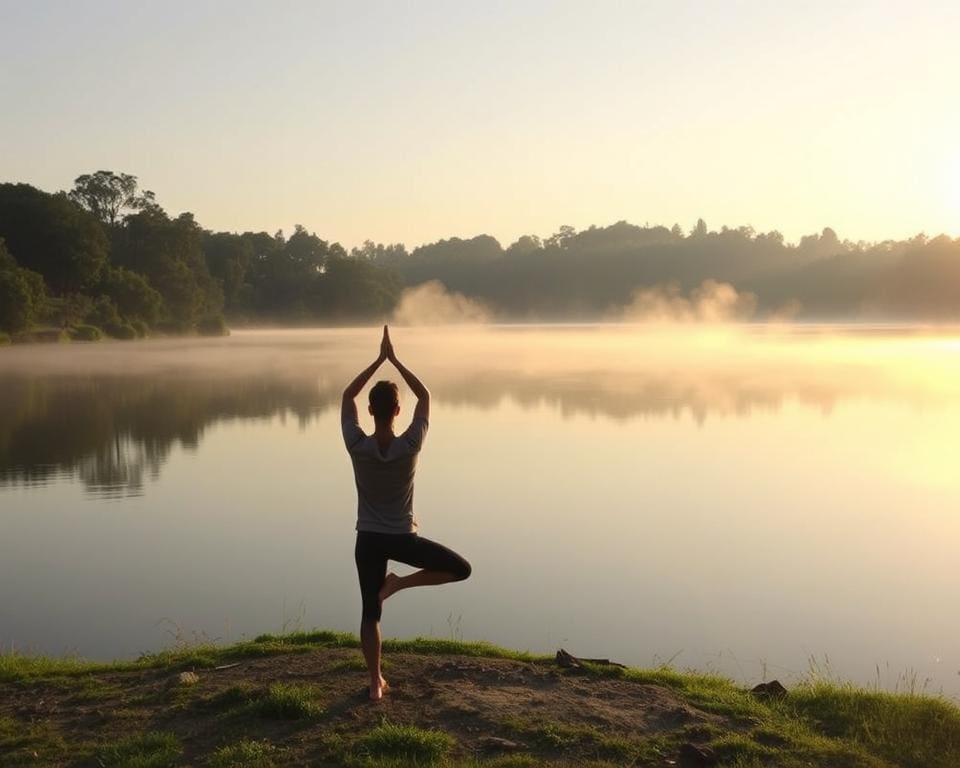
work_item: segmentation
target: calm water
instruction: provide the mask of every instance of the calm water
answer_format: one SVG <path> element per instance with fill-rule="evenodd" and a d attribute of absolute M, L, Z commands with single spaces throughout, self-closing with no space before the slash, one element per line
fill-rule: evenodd
<path fill-rule="evenodd" d="M 550 653 L 561 645 L 574 653 L 642 665 L 658 663 L 717 670 L 745 681 L 803 676 L 814 663 L 836 677 L 892 688 L 913 685 L 955 696 L 960 692 L 958 536 L 960 532 L 960 335 L 897 329 L 776 328 L 675 330 L 600 326 L 395 330 L 398 353 L 434 390 L 432 425 L 418 473 L 416 504 L 423 534 L 447 543 L 471 559 L 475 576 L 466 583 L 403 593 L 387 604 L 385 635 L 460 637 Z M 376 329 L 236 333 L 227 339 L 0 349 L 0 639 L 4 646 L 101 658 L 130 657 L 184 640 L 235 640 L 265 632 L 317 627 L 356 631 L 360 602 L 352 558 L 355 492 L 338 425 L 339 394 L 347 380 L 376 354 Z"/>

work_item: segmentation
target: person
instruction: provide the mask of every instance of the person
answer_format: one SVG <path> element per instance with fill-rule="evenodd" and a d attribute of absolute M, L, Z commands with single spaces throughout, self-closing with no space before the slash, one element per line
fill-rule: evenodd
<path fill-rule="evenodd" d="M 370 677 L 369 698 L 379 702 L 389 687 L 381 672 L 381 642 L 380 623 L 383 602 L 397 592 L 409 588 L 464 580 L 471 575 L 471 566 L 463 557 L 445 546 L 420 536 L 413 506 L 414 477 L 418 458 L 429 426 L 430 393 L 420 380 L 398 360 L 385 324 L 378 358 L 358 375 L 343 391 L 341 419 L 344 442 L 352 461 L 358 497 L 355 557 L 362 599 L 361 644 Z M 374 419 L 375 431 L 369 436 L 360 427 L 355 399 L 379 367 L 386 361 L 392 363 L 417 398 L 411 423 L 401 435 L 394 435 L 394 422 L 400 411 L 398 386 L 391 381 L 378 381 L 369 392 L 369 409 Z M 387 571 L 387 560 L 404 563 L 420 569 L 403 577 Z"/>

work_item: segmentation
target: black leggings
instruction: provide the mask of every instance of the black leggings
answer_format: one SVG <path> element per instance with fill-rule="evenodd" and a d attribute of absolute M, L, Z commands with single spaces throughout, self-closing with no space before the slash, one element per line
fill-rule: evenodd
<path fill-rule="evenodd" d="M 379 621 L 381 616 L 379 593 L 385 579 L 388 560 L 394 560 L 417 568 L 450 573 L 459 581 L 469 578 L 472 569 L 469 563 L 461 556 L 447 547 L 413 533 L 405 534 L 388 534 L 358 531 L 355 549 L 355 559 L 359 578 L 362 600 L 362 617 L 364 621 Z"/>

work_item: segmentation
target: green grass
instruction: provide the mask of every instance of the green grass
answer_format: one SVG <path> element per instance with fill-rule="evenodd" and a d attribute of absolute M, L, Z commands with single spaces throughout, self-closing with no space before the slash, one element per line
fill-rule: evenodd
<path fill-rule="evenodd" d="M 767 711 L 763 703 L 729 679 L 716 675 L 694 671 L 681 671 L 665 666 L 652 669 L 639 669 L 587 664 L 586 668 L 591 674 L 620 678 L 639 683 L 657 685 L 674 689 L 693 705 L 713 714 L 747 718 L 762 716 Z"/>
<path fill-rule="evenodd" d="M 332 668 L 332 671 L 340 672 L 341 671 L 346 671 L 367 672 L 366 662 L 362 655 L 358 655 L 335 664 Z M 394 666 L 388 659 L 381 659 L 381 668 L 383 672 L 389 672 Z"/>
<path fill-rule="evenodd" d="M 191 669 L 207 669 L 220 665 L 250 658 L 296 653 L 309 653 L 321 648 L 360 648 L 359 640 L 354 634 L 328 631 L 312 631 L 279 635 L 263 634 L 250 641 L 245 641 L 228 646 L 201 644 L 146 654 L 133 661 L 93 662 L 73 657 L 49 657 L 28 655 L 17 651 L 0 653 L 0 682 L 29 682 L 49 679 L 54 676 L 69 677 L 83 674 L 138 669 L 163 669 L 173 672 Z M 549 661 L 553 657 L 506 649 L 486 642 L 465 642 L 432 638 L 418 638 L 411 640 L 384 640 L 384 653 L 406 653 L 428 655 L 458 655 L 528 661 Z"/>
<path fill-rule="evenodd" d="M 256 713 L 264 717 L 280 719 L 299 719 L 316 717 L 323 714 L 324 709 L 321 703 L 323 696 L 321 690 L 314 686 L 276 683 L 270 686 L 267 695 L 256 699 L 250 705 Z"/>
<path fill-rule="evenodd" d="M 159 732 L 150 732 L 143 734 L 131 736 L 113 744 L 101 747 L 97 752 L 96 759 L 103 768 L 173 768 L 178 764 L 182 749 L 178 739 L 174 734 Z"/>
<path fill-rule="evenodd" d="M 605 676 L 670 688 L 687 704 L 726 719 L 727 725 L 701 726 L 673 736 L 712 746 L 723 757 L 724 765 L 849 768 L 954 768 L 960 765 L 960 709 L 955 703 L 920 693 L 884 693 L 819 680 L 795 687 L 782 701 L 760 701 L 743 688 L 720 676 L 670 668 L 636 669 L 589 665 L 585 669 L 560 672 L 565 675 Z M 314 652 L 323 648 L 358 649 L 359 641 L 353 634 L 323 631 L 260 636 L 228 647 L 207 644 L 173 649 L 122 662 L 96 663 L 72 657 L 48 658 L 14 652 L 0 653 L 0 681 L 42 694 L 44 686 L 70 693 L 73 701 L 97 701 L 119 696 L 116 683 L 97 678 L 101 673 L 158 670 L 168 674 L 266 656 Z M 513 723 L 525 742 L 559 758 L 565 749 L 583 760 L 597 759 L 619 764 L 636 759 L 642 763 L 664 746 L 657 742 L 558 724 L 531 723 Z M 244 683 L 190 701 L 191 710 L 297 719 L 316 717 L 323 712 L 325 701 L 317 687 L 277 684 L 267 691 Z M 423 745 L 420 735 L 434 733 L 404 726 L 383 725 L 358 739 L 348 738 L 340 752 L 367 765 L 383 765 L 400 760 L 453 764 L 448 757 L 408 757 Z M 17 765 L 46 764 L 61 758 L 66 747 L 57 731 L 0 717 L 0 754 L 22 756 Z M 547 663 L 550 657 L 503 649 L 488 643 L 419 638 L 412 640 L 389 640 L 384 643 L 385 654 L 455 655 Z M 170 701 L 140 701 L 134 697 L 112 706 L 170 706 Z M 363 671 L 360 656 L 340 661 L 335 669 Z M 31 757 L 33 751 L 48 756 L 38 762 Z M 450 747 L 449 735 L 439 733 L 441 741 Z M 155 764 L 130 762 L 130 766 Z"/>
<path fill-rule="evenodd" d="M 792 691 L 780 705 L 782 717 L 801 720 L 814 730 L 826 736 L 854 743 L 867 751 L 904 768 L 946 768 L 960 765 L 960 712 L 956 705 L 941 699 L 921 695 L 888 693 L 863 690 L 850 685 L 820 682 L 801 686 Z"/>
<path fill-rule="evenodd" d="M 370 731 L 358 740 L 356 747 L 359 754 L 365 756 L 412 762 L 418 765 L 433 765 L 440 761 L 455 745 L 455 740 L 448 734 L 441 731 L 422 729 L 414 726 L 384 723 Z"/>
<path fill-rule="evenodd" d="M 217 693 L 195 699 L 191 703 L 191 707 L 197 710 L 201 710 L 220 712 L 226 712 L 248 707 L 259 697 L 260 692 L 254 685 L 247 683 L 241 683 L 227 687 Z"/>
<path fill-rule="evenodd" d="M 8 716 L 0 716 L 0 766 L 25 766 L 44 765 L 69 754 L 67 744 L 59 733 L 49 725 L 23 722 Z"/>
<path fill-rule="evenodd" d="M 589 726 L 573 726 L 561 723 L 543 721 L 537 718 L 507 718 L 500 724 L 525 742 L 533 741 L 539 748 L 562 753 L 575 753 L 579 755 L 588 755 L 595 758 L 613 760 L 619 763 L 635 763 L 662 759 L 662 752 L 667 745 L 664 739 L 657 738 L 633 739 L 614 734 L 606 733 L 597 728 Z"/>
<path fill-rule="evenodd" d="M 27 683 L 37 681 L 51 682 L 56 678 L 66 679 L 84 674 L 109 670 L 113 665 L 96 663 L 69 656 L 52 658 L 43 656 L 35 656 L 24 654 L 18 651 L 0 652 L 0 682 L 20 682 Z"/>
<path fill-rule="evenodd" d="M 218 749 L 211 755 L 206 764 L 210 768 L 276 768 L 279 750 L 269 742 L 244 739 L 234 744 L 225 746 Z"/>

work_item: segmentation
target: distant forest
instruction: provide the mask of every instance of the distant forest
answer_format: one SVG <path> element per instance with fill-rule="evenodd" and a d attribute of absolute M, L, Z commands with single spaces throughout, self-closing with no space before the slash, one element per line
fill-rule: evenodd
<path fill-rule="evenodd" d="M 367 242 L 349 251 L 297 225 L 291 234 L 213 232 L 202 227 L 191 213 L 168 215 L 149 191 L 141 191 L 135 176 L 99 171 L 78 177 L 70 192 L 47 193 L 26 184 L 0 184 L 0 331 L 24 340 L 51 334 L 91 340 L 103 334 L 127 339 L 152 333 L 225 333 L 226 323 L 343 324 L 389 318 L 405 289 L 432 281 L 483 304 L 500 320 L 589 320 L 618 318 L 651 290 L 682 301 L 716 282 L 749 301 L 749 318 L 960 321 L 960 240 L 944 235 L 875 243 L 842 241 L 830 227 L 788 244 L 779 232 L 758 233 L 750 227 L 710 229 L 701 218 L 692 229 L 622 222 L 578 231 L 566 226 L 548 238 L 525 235 L 505 248 L 491 235 L 440 240 L 408 251 L 404 245 Z"/>

